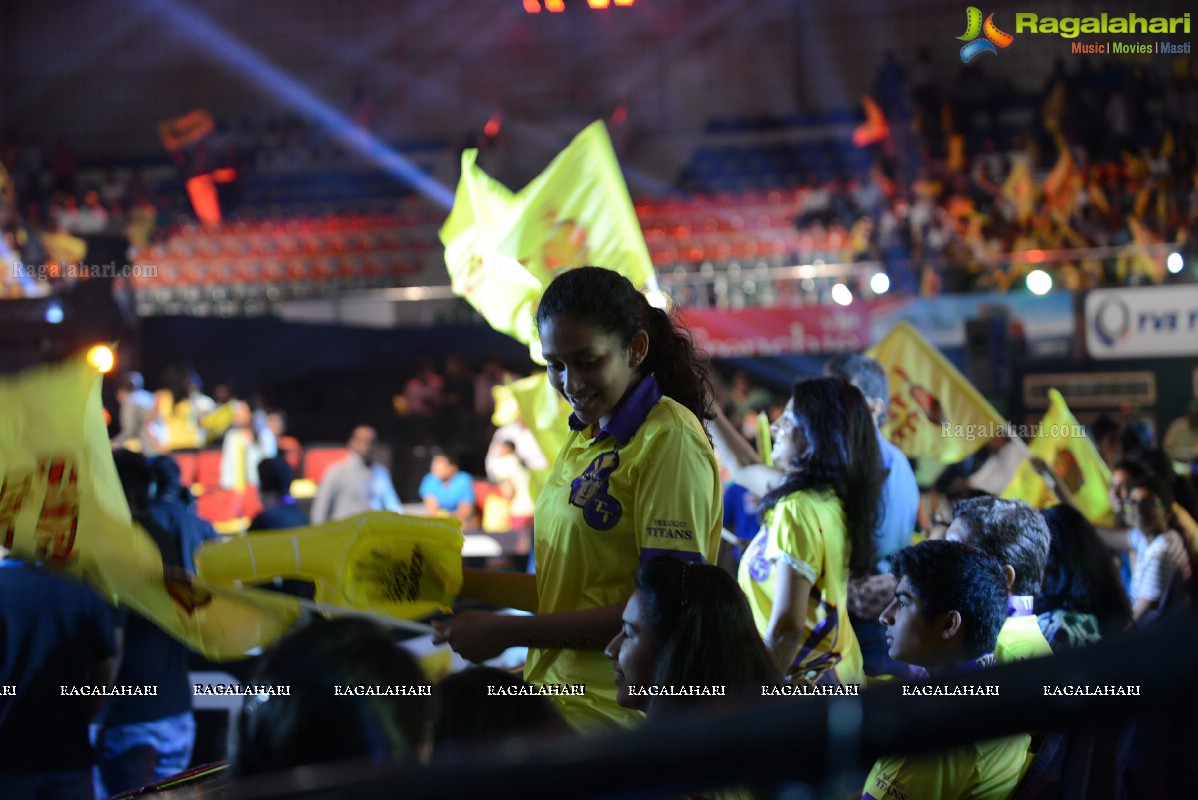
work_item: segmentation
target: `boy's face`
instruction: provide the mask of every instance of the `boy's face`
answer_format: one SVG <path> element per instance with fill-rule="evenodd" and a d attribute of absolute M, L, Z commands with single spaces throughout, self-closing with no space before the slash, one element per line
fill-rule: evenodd
<path fill-rule="evenodd" d="M 940 615 L 930 621 L 924 616 L 924 604 L 911 587 L 908 578 L 904 575 L 896 589 L 895 596 L 879 617 L 881 624 L 886 627 L 886 638 L 891 658 L 909 664 L 928 667 L 941 663 L 947 642 L 943 632 L 947 623 Z"/>

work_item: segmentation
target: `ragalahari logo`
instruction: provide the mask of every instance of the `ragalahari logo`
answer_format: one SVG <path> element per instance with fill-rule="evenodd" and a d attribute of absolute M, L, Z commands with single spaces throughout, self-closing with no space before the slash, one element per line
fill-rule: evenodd
<path fill-rule="evenodd" d="M 987 16 L 983 24 L 981 11 L 977 7 L 969 6 L 967 10 L 967 30 L 958 40 L 968 42 L 961 48 L 961 58 L 964 63 L 968 63 L 974 58 L 984 52 L 997 55 L 997 48 L 1007 48 L 1013 41 L 1014 37 L 998 28 L 993 21 L 993 13 Z M 980 34 L 985 38 L 978 38 Z"/>

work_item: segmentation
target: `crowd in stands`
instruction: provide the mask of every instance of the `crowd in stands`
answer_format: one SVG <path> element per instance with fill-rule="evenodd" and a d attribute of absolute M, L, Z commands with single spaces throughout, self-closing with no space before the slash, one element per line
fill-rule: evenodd
<path fill-rule="evenodd" d="M 1039 92 L 1022 93 L 969 64 L 947 81 L 930 67 L 926 51 L 908 71 L 891 55 L 880 66 L 872 94 L 883 117 L 859 147 L 850 141 L 851 115 L 837 117 L 842 134 L 814 143 L 805 138 L 806 117 L 773 121 L 797 136 L 795 144 L 698 149 L 679 181 L 683 194 L 638 198 L 637 208 L 656 266 L 663 271 L 809 263 L 882 263 L 897 289 L 910 292 L 1007 291 L 1040 266 L 1065 288 L 1163 282 L 1167 254 L 1191 241 L 1198 216 L 1198 192 L 1194 188 L 1198 79 L 1181 63 L 1163 59 L 1147 64 L 1107 60 L 1096 69 L 1089 58 L 1060 62 Z M 127 235 L 145 261 L 161 262 L 157 286 L 332 282 L 355 286 L 390 285 L 431 265 L 436 226 L 430 209 L 407 209 L 404 190 L 347 154 L 343 146 L 294 118 L 225 122 L 173 165 L 155 170 L 123 166 L 93 169 L 83 181 L 71 148 L 58 144 L 49 155 L 35 143 L 8 141 L 0 152 L 8 177 L 0 183 L 0 222 L 9 248 L 29 264 L 48 264 L 71 257 L 49 233 Z M 230 219 L 220 228 L 195 226 L 182 184 L 193 173 L 220 166 L 238 173 L 245 189 L 222 189 Z M 261 247 L 225 245 L 224 227 L 235 241 L 251 234 L 244 222 L 264 215 L 280 223 L 301 223 L 334 233 Z M 335 246 L 336 232 L 352 230 L 346 209 L 383 214 L 387 230 L 411 231 L 393 242 L 367 236 L 365 248 Z M 341 175 L 323 182 L 295 176 L 321 175 L 326 168 Z M 732 130 L 761 127 L 731 124 Z"/>

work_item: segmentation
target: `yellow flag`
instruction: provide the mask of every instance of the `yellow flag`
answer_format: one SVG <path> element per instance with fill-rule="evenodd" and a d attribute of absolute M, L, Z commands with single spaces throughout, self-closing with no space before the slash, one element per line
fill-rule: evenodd
<path fill-rule="evenodd" d="M 772 457 L 772 444 L 769 418 L 763 410 L 757 413 L 756 424 L 756 441 L 758 454 L 766 466 L 773 466 Z"/>
<path fill-rule="evenodd" d="M 653 276 L 653 265 L 604 123 L 596 122 L 584 129 L 536 179 L 514 194 L 490 177 L 476 164 L 477 150 L 463 152 L 462 169 L 452 212 L 440 232 L 453 289 L 479 310 L 492 327 L 530 345 L 535 337 L 533 315 L 543 289 L 561 270 L 591 264 L 619 271 L 640 288 Z M 533 357 L 539 361 L 539 348 L 533 346 Z"/>
<path fill-rule="evenodd" d="M 1005 429 L 1005 421 L 992 406 L 953 365 L 908 322 L 901 322 L 879 343 L 867 351 L 867 355 L 877 360 L 887 372 L 890 385 L 890 400 L 887 420 L 882 428 L 882 433 L 908 456 L 931 458 L 948 464 L 966 458 Z"/>
<path fill-rule="evenodd" d="M 65 264 L 70 263 L 79 263 L 85 258 L 87 251 L 87 244 L 85 240 L 66 233 L 59 232 L 57 233 L 42 233 L 42 239 L 43 245 L 51 259 Z"/>
<path fill-rule="evenodd" d="M 1036 197 L 1035 185 L 1027 162 L 1023 159 L 1017 159 L 1012 165 L 1011 170 L 1004 182 L 1002 188 L 1002 196 L 1015 208 L 1017 219 L 1022 222 L 1026 221 L 1032 214 Z"/>
<path fill-rule="evenodd" d="M 224 585 L 240 581 L 258 583 L 279 577 L 314 581 L 316 603 L 405 619 L 416 619 L 440 611 L 448 612 L 462 585 L 461 553 L 463 538 L 458 520 L 401 515 L 384 511 L 374 511 L 317 526 L 274 532 L 248 534 L 226 542 L 205 544 L 196 553 L 197 574 L 208 583 Z"/>
<path fill-rule="evenodd" d="M 1040 423 L 1038 434 L 1029 445 L 1029 455 L 1043 460 L 1053 471 L 1059 483 L 1069 491 L 1077 508 L 1094 524 L 1108 526 L 1114 523 L 1109 497 L 1110 472 L 1082 425 L 1078 423 L 1059 391 L 1054 388 L 1049 390 L 1049 407 Z M 1025 460 L 1001 496 L 1005 498 L 1023 500 L 1039 509 L 1056 504 L 1057 499 L 1046 483 L 1029 462 Z"/>
<path fill-rule="evenodd" d="M 570 432 L 567 421 L 570 411 L 569 405 L 551 385 L 546 372 L 539 372 L 527 377 L 510 383 L 504 386 L 518 410 L 518 416 L 530 430 L 550 466 L 544 469 L 530 470 L 530 490 L 535 500 L 544 485 L 556 456 L 564 446 Z"/>
<path fill-rule="evenodd" d="M 0 380 L 0 543 L 20 558 L 43 562 L 91 585 L 106 601 L 144 616 L 188 646 L 212 660 L 232 660 L 281 636 L 299 617 L 298 601 L 286 596 L 210 587 L 191 581 L 177 568 L 164 569 L 161 552 L 145 530 L 133 522 L 115 467 L 103 417 L 100 374 L 80 356 L 63 363 L 33 368 Z"/>

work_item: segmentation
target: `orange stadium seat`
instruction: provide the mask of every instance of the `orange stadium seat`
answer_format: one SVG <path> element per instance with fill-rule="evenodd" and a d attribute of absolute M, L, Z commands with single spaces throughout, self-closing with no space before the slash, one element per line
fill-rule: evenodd
<path fill-rule="evenodd" d="M 305 451 L 303 461 L 303 477 L 314 482 L 319 483 L 328 467 L 335 463 L 349 456 L 350 451 L 344 447 L 327 447 L 312 447 Z"/>

